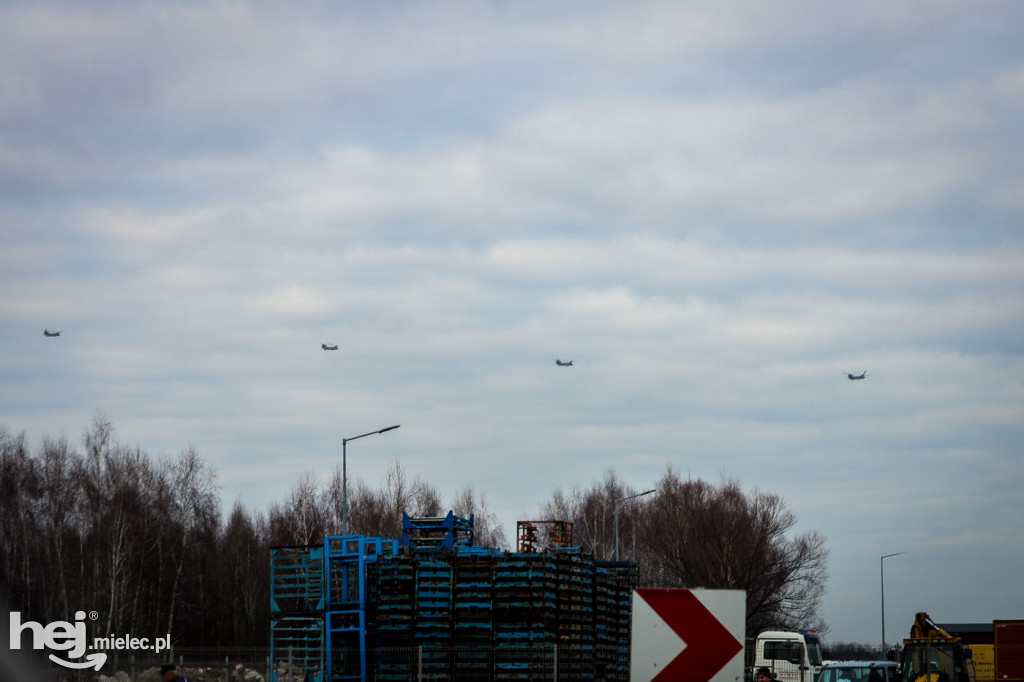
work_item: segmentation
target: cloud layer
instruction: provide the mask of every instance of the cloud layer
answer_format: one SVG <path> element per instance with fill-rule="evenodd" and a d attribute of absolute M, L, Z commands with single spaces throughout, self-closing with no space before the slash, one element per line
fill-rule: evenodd
<path fill-rule="evenodd" d="M 450 495 L 470 483 L 485 493 L 507 526 L 535 512 L 554 489 L 590 484 L 611 467 L 640 490 L 671 466 L 698 477 L 726 476 L 785 497 L 804 527 L 825 533 L 834 557 L 825 615 L 837 640 L 879 641 L 877 557 L 905 550 L 887 564 L 889 630 L 902 632 L 919 609 L 946 623 L 1021 616 L 1024 596 L 1013 567 L 1024 559 L 1021 457 L 1024 369 L 1021 117 L 1024 107 L 1024 7 L 1012 3 L 868 2 L 845 5 L 676 2 L 408 2 L 305 3 L 300 9 L 261 2 L 10 3 L 0 8 L 0 420 L 31 437 L 77 435 L 101 408 L 125 439 L 157 454 L 193 446 L 218 469 L 225 498 L 257 507 L 281 499 L 303 470 L 327 476 L 339 459 L 341 438 L 397 422 L 403 429 L 353 445 L 350 464 L 358 477 L 376 481 L 394 459 Z M 43 339 L 43 327 L 65 329 L 60 339 Z M 844 373 L 864 370 L 869 380 L 849 383 Z"/>

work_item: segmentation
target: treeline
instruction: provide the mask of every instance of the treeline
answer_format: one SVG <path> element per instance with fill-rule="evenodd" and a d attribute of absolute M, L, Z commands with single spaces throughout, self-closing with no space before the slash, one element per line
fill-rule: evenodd
<path fill-rule="evenodd" d="M 836 661 L 869 661 L 886 660 L 887 652 L 882 650 L 882 646 L 863 643 L 830 643 L 826 641 L 822 645 L 822 655 L 825 660 Z"/>
<path fill-rule="evenodd" d="M 746 631 L 755 633 L 771 629 L 827 633 L 828 627 L 819 613 L 826 586 L 828 552 L 824 536 L 814 531 L 792 536 L 797 520 L 780 496 L 759 491 L 744 492 L 737 480 L 724 480 L 716 484 L 697 479 L 683 479 L 670 467 L 653 487 L 654 493 L 644 494 L 622 483 L 612 470 L 607 472 L 603 480 L 567 493 L 557 489 L 543 509 L 544 517 L 573 520 L 575 543 L 604 560 L 615 559 L 617 543 L 619 556 L 637 562 L 641 587 L 737 589 L 746 591 Z M 618 506 L 618 540 L 616 544 L 615 510 Z"/>
<path fill-rule="evenodd" d="M 78 609 L 100 614 L 91 631 L 142 637 L 170 635 L 176 645 L 256 646 L 269 644 L 269 547 L 308 544 L 342 533 L 341 471 L 322 482 L 310 473 L 301 475 L 283 500 L 257 512 L 238 504 L 223 518 L 215 473 L 192 447 L 160 460 L 116 441 L 112 424 L 99 415 L 83 434 L 81 451 L 64 439 L 44 438 L 41 447 L 33 451 L 24 438 L 0 424 L 0 602 L 23 617 L 44 623 L 71 619 Z M 556 489 L 541 511 L 542 518 L 571 521 L 576 544 L 603 560 L 632 559 L 639 565 L 641 586 L 740 589 L 747 591 L 747 630 L 787 629 L 828 631 L 818 612 L 825 587 L 825 539 L 815 532 L 790 537 L 797 520 L 780 497 L 756 491 L 745 494 L 735 480 L 715 484 L 679 477 L 670 467 L 656 485 L 656 492 L 638 497 L 610 471 L 596 484 L 566 492 Z M 475 516 L 476 544 L 511 549 L 495 516 L 488 511 L 485 497 L 468 486 L 446 504 L 436 489 L 394 463 L 379 489 L 349 480 L 348 513 L 350 532 L 388 538 L 401 538 L 401 516 L 437 516 L 452 510 L 461 517 Z"/>
<path fill-rule="evenodd" d="M 0 426 L 0 592 L 7 608 L 37 622 L 71 621 L 76 611 L 96 612 L 99 617 L 90 628 L 94 632 L 155 638 L 171 632 L 176 643 L 219 642 L 266 643 L 268 611 L 266 594 L 256 594 L 257 584 L 268 581 L 266 522 L 237 507 L 225 525 L 222 521 L 214 474 L 191 447 L 176 457 L 155 461 L 138 448 L 116 443 L 112 424 L 98 417 L 83 436 L 84 450 L 78 450 L 65 439 L 44 439 L 41 448 L 32 452 L 23 434 L 15 437 L 6 426 Z"/>
<path fill-rule="evenodd" d="M 22 621 L 71 621 L 78 610 L 99 614 L 90 631 L 144 637 L 171 635 L 175 645 L 259 646 L 269 644 L 269 547 L 312 544 L 342 532 L 341 471 L 322 484 L 310 473 L 301 476 L 284 500 L 263 511 L 252 511 L 237 503 L 224 519 L 215 473 L 192 447 L 172 457 L 154 459 L 138 448 L 116 442 L 113 424 L 99 416 L 83 434 L 81 451 L 65 439 L 44 438 L 41 446 L 33 451 L 23 434 L 14 435 L 8 427 L 0 424 L 0 607 L 22 612 Z M 380 491 L 350 479 L 349 514 L 351 532 L 390 538 L 401 537 L 402 511 L 414 516 L 433 516 L 453 508 L 460 515 L 475 515 L 478 542 L 503 548 L 505 539 L 483 496 L 466 487 L 447 507 L 438 492 L 417 478 L 411 480 L 397 463 L 391 467 Z"/>

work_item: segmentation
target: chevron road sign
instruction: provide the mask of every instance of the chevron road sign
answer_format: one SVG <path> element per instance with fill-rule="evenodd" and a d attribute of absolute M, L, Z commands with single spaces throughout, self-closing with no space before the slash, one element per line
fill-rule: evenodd
<path fill-rule="evenodd" d="M 742 682 L 744 661 L 743 653 L 745 637 L 745 591 L 739 590 L 636 589 L 633 595 L 631 646 L 631 682 Z"/>

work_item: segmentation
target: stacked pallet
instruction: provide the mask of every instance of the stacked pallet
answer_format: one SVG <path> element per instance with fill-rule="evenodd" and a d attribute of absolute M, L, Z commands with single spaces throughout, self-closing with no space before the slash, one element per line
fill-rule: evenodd
<path fill-rule="evenodd" d="M 367 580 L 374 588 L 371 613 L 376 624 L 377 642 L 379 646 L 412 646 L 412 625 L 415 611 L 413 601 L 415 581 L 413 565 L 399 556 L 393 556 L 379 561 L 372 567 Z"/>
<path fill-rule="evenodd" d="M 361 682 L 367 678 L 369 667 L 366 652 L 373 643 L 367 632 L 369 602 L 365 588 L 365 577 L 375 571 L 374 567 L 379 560 L 396 555 L 398 551 L 397 541 L 358 535 L 354 536 L 335 536 L 324 539 L 324 558 L 327 572 L 325 582 L 327 586 L 325 644 L 328 653 L 326 682 Z"/>
<path fill-rule="evenodd" d="M 628 680 L 631 594 L 636 585 L 636 566 L 628 562 L 602 563 L 578 548 L 550 548 L 545 551 L 509 553 L 472 546 L 472 520 L 449 516 L 404 520 L 403 547 L 399 550 L 397 541 L 357 536 L 326 538 L 323 546 L 273 549 L 271 553 L 272 679 L 302 679 L 327 682 L 374 679 L 379 682 L 396 682 L 414 679 L 480 682 L 547 679 Z"/>
<path fill-rule="evenodd" d="M 322 679 L 324 672 L 324 630 L 325 626 L 324 563 L 322 546 L 276 547 L 271 549 L 271 679 L 295 677 L 299 679 Z"/>
<path fill-rule="evenodd" d="M 453 669 L 459 671 L 459 679 L 471 682 L 490 680 L 494 662 L 492 649 L 493 631 L 493 567 L 495 563 L 495 551 L 483 548 L 460 549 L 454 567 L 452 662 Z"/>
<path fill-rule="evenodd" d="M 556 561 L 559 579 L 557 594 L 557 631 L 560 648 L 558 665 L 562 672 L 586 673 L 593 663 L 595 636 L 594 605 L 596 565 L 592 556 L 577 548 L 560 548 L 550 550 Z"/>
<path fill-rule="evenodd" d="M 595 575 L 594 604 L 595 643 L 594 668 L 595 679 L 629 679 L 629 652 L 628 647 L 631 631 L 631 595 L 638 583 L 637 566 L 629 562 L 609 562 L 597 565 Z"/>
<path fill-rule="evenodd" d="M 556 596 L 556 567 L 550 554 L 523 554 L 510 554 L 495 564 L 493 573 L 494 595 L 494 644 L 517 645 L 528 645 L 554 643 L 555 633 L 552 628 L 555 618 Z"/>
<path fill-rule="evenodd" d="M 555 632 L 557 567 L 551 554 L 518 553 L 507 555 L 495 564 L 493 574 L 494 594 L 493 643 L 495 647 L 495 680 L 518 680 L 533 679 L 544 670 L 547 663 L 547 652 L 557 641 Z"/>
<path fill-rule="evenodd" d="M 381 653 L 375 668 L 377 681 L 405 680 L 414 672 L 432 681 L 457 677 L 462 680 L 525 680 L 551 677 L 557 664 L 559 677 L 596 680 L 628 680 L 628 653 L 631 593 L 636 584 L 636 566 L 627 562 L 602 564 L 578 549 L 549 550 L 543 553 L 506 553 L 480 548 L 443 549 L 436 547 L 406 547 L 400 555 L 383 558 L 368 572 L 372 617 L 369 622 Z"/>
<path fill-rule="evenodd" d="M 409 679 L 409 672 L 415 662 L 410 652 L 413 646 L 413 634 L 415 582 L 414 565 L 403 557 L 397 555 L 381 559 L 371 567 L 366 580 L 371 587 L 370 612 L 368 616 L 374 625 L 378 655 L 375 661 L 375 679 L 381 682 L 404 681 Z"/>
<path fill-rule="evenodd" d="M 454 565 L 453 608 L 454 622 L 453 643 L 458 646 L 469 646 L 490 645 L 492 638 L 492 625 L 494 590 L 492 574 L 495 562 L 494 555 L 485 550 L 476 552 L 468 551 L 459 553 Z"/>
<path fill-rule="evenodd" d="M 403 531 L 401 543 L 403 547 L 416 547 L 420 549 L 439 549 L 472 548 L 474 544 L 474 518 L 472 514 L 468 519 L 460 517 L 449 511 L 445 517 L 410 517 L 403 511 Z"/>
<path fill-rule="evenodd" d="M 453 630 L 453 566 L 447 553 L 431 551 L 417 553 L 415 564 L 415 615 L 413 626 L 415 644 L 421 647 L 422 673 L 420 680 L 448 680 L 448 651 L 451 645 Z"/>

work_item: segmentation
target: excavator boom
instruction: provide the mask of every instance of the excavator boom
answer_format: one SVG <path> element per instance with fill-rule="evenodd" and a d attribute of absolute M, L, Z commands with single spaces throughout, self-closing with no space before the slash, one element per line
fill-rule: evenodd
<path fill-rule="evenodd" d="M 915 621 L 911 628 L 910 639 L 938 638 L 950 641 L 958 640 L 932 621 L 929 615 L 923 612 L 920 612 L 915 615 Z"/>

